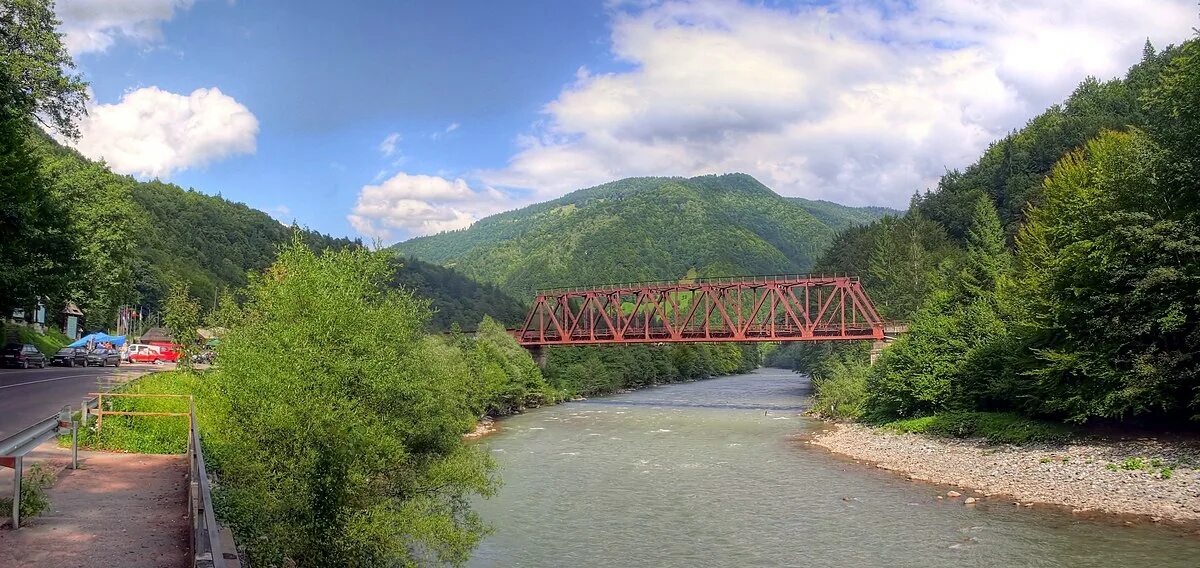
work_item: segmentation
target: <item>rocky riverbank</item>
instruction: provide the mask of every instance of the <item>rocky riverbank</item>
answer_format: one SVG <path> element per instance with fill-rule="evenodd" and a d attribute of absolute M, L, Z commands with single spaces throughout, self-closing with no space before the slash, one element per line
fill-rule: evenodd
<path fill-rule="evenodd" d="M 978 440 L 941 439 L 917 434 L 901 434 L 857 424 L 834 424 L 811 437 L 807 442 L 847 457 L 908 475 L 912 479 L 952 485 L 979 491 L 969 496 L 984 502 L 1026 505 L 1037 503 L 1064 506 L 1079 514 L 1100 513 L 1143 516 L 1151 520 L 1200 525 L 1200 441 L 1163 441 L 1152 438 L 1120 439 L 1085 439 L 1062 445 L 990 445 Z M 967 501 L 968 496 L 950 495 Z"/>

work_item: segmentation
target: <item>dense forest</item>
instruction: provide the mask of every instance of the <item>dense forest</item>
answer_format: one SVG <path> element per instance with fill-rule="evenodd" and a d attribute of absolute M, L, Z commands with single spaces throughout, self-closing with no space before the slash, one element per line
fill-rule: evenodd
<path fill-rule="evenodd" d="M 1200 417 L 1200 181 L 1200 40 L 1157 51 L 1147 42 L 1142 60 L 1118 80 L 1086 79 L 1063 104 L 1054 106 L 993 145 L 971 167 L 946 174 L 936 189 L 915 197 L 907 214 L 844 231 L 816 264 L 818 270 L 859 273 L 886 319 L 910 321 L 910 330 L 869 367 L 864 350 L 846 347 L 790 345 L 769 354 L 768 362 L 813 373 L 821 408 L 833 415 L 880 420 L 958 412 L 1004 411 L 1079 423 L 1094 421 L 1188 421 Z"/>
<path fill-rule="evenodd" d="M 683 178 L 631 178 L 577 191 L 558 199 L 482 219 L 467 229 L 413 239 L 394 246 L 395 251 L 454 268 L 473 278 L 494 283 L 521 300 L 529 297 L 535 288 L 554 286 L 677 279 L 691 272 L 702 277 L 806 272 L 832 240 L 838 228 L 875 219 L 890 211 L 882 208 L 855 209 L 824 202 L 789 199 L 780 196 L 746 174 Z"/>

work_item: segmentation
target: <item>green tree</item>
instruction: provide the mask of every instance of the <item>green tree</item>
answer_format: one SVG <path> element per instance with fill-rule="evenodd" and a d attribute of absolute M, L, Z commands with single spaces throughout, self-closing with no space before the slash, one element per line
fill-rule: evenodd
<path fill-rule="evenodd" d="M 85 114 L 86 84 L 79 75 L 70 73 L 74 63 L 62 42 L 57 28 L 60 23 L 53 13 L 53 0 L 0 0 L 0 75 L 5 78 L 4 96 L 6 106 L 27 117 L 31 117 L 69 137 L 78 136 L 76 121 Z"/>
<path fill-rule="evenodd" d="M 254 564 L 281 565 L 289 558 L 299 566 L 412 566 L 464 562 L 485 531 L 482 523 L 467 505 L 470 495 L 491 493 L 496 486 L 490 459 L 460 438 L 475 425 L 475 394 L 469 358 L 455 344 L 421 333 L 429 316 L 427 304 L 406 291 L 386 286 L 393 270 L 388 255 L 355 248 L 315 253 L 297 236 L 261 278 L 255 278 L 246 291 L 245 317 L 229 331 L 219 348 L 218 371 L 206 377 L 202 413 L 211 455 L 222 478 L 219 497 L 225 515 L 248 544 Z"/>
<path fill-rule="evenodd" d="M 474 404 L 476 412 L 497 415 L 509 414 L 554 401 L 557 397 L 544 380 L 541 371 L 526 349 L 520 346 L 504 327 L 486 315 L 478 326 L 474 340 L 463 344 L 470 350 L 470 362 L 477 387 L 473 391 L 478 400 Z"/>
<path fill-rule="evenodd" d="M 169 332 L 174 342 L 181 346 L 181 355 L 179 361 L 179 365 L 184 368 L 191 368 L 191 357 L 196 353 L 197 347 L 198 330 L 201 322 L 199 305 L 190 294 L 186 283 L 178 279 L 171 282 L 166 300 L 163 307 L 163 320 L 164 326 Z"/>
<path fill-rule="evenodd" d="M 36 119 L 68 135 L 76 133 L 74 122 L 83 112 L 85 85 L 79 78 L 63 71 L 73 65 L 55 30 L 57 23 L 48 0 L 0 0 L 0 198 L 0 314 L 9 314 L 15 306 L 31 306 L 41 297 L 59 299 L 68 291 L 77 256 L 70 234 L 64 224 L 67 214 L 50 192 L 49 184 L 40 173 L 41 163 L 30 140 L 39 135 L 32 123 Z"/>
<path fill-rule="evenodd" d="M 962 294 L 965 301 L 981 298 L 989 298 L 994 292 L 998 283 L 1011 269 L 1011 257 L 1006 246 L 1004 232 L 1001 226 L 999 217 L 991 200 L 981 195 L 977 197 L 967 236 L 967 248 L 957 280 Z"/>
<path fill-rule="evenodd" d="M 217 306 L 205 316 L 205 325 L 211 328 L 217 328 L 228 329 L 234 327 L 240 323 L 244 317 L 244 313 L 233 292 L 227 289 L 220 294 Z"/>

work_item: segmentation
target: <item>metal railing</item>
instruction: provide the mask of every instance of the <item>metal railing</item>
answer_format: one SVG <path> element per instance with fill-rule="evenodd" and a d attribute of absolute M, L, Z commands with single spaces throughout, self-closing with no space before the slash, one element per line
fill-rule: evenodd
<path fill-rule="evenodd" d="M 71 469 L 78 469 L 78 423 L 73 420 L 70 406 L 64 406 L 58 415 L 51 416 L 5 439 L 0 441 L 0 467 L 7 467 L 13 469 L 11 524 L 14 530 L 19 529 L 21 522 L 20 510 L 24 465 L 24 456 L 46 441 L 68 430 L 72 435 Z"/>
<path fill-rule="evenodd" d="M 211 496 L 211 490 L 204 459 L 200 433 L 196 420 L 194 403 L 189 403 L 189 417 L 190 425 L 188 449 L 191 481 L 189 491 L 189 514 L 192 526 L 191 548 L 194 568 L 225 568 L 226 565 L 220 540 L 219 526 L 216 521 Z"/>
<path fill-rule="evenodd" d="M 759 283 L 790 282 L 800 280 L 826 280 L 843 279 L 858 280 L 857 276 L 846 274 L 815 274 L 809 273 L 803 274 L 786 274 L 739 276 L 701 277 L 690 279 L 635 281 L 583 286 L 566 286 L 538 288 L 534 289 L 535 295 L 552 294 L 567 292 L 606 291 L 622 289 L 662 286 L 693 286 L 748 282 Z"/>

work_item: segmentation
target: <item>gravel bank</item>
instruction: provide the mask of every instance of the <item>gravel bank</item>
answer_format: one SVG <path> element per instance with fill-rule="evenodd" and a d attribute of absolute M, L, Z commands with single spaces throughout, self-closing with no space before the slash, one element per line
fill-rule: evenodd
<path fill-rule="evenodd" d="M 853 459 L 871 462 L 878 467 L 908 474 L 913 479 L 957 486 L 983 491 L 984 500 L 1061 505 L 1079 513 L 1096 512 L 1147 516 L 1155 521 L 1164 520 L 1193 524 L 1200 519 L 1200 442 L 1163 442 L 1150 438 L 1122 440 L 1082 440 L 1065 445 L 990 445 L 978 440 L 947 440 L 914 434 L 899 434 L 857 424 L 834 424 L 827 430 L 814 434 L 808 442 Z"/>

